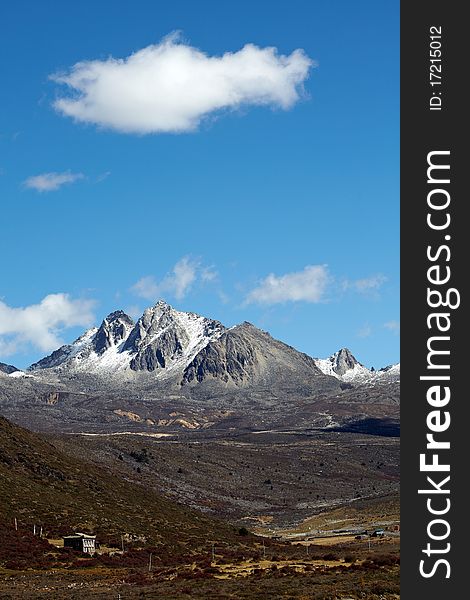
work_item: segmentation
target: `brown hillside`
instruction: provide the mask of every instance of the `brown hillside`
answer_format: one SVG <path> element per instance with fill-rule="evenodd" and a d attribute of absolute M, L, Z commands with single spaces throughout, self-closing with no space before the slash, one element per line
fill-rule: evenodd
<path fill-rule="evenodd" d="M 94 532 L 104 541 L 119 543 L 122 533 L 144 537 L 147 544 L 163 545 L 168 553 L 190 552 L 207 547 L 211 540 L 219 542 L 237 542 L 241 539 L 231 527 L 163 498 L 152 491 L 118 477 L 109 470 L 105 470 L 63 454 L 51 443 L 44 440 L 38 435 L 21 428 L 0 417 L 0 519 L 6 523 L 12 523 L 15 517 L 21 527 L 37 525 L 42 527 L 47 536 L 57 536 L 74 530 Z"/>

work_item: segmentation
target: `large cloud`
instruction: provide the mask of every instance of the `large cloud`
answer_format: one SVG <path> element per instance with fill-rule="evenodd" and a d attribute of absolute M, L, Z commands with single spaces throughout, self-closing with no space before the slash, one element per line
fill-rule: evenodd
<path fill-rule="evenodd" d="M 328 284 L 330 279 L 326 265 L 310 265 L 305 267 L 302 271 L 289 273 L 281 276 L 277 276 L 273 274 L 268 275 L 257 287 L 250 291 L 246 298 L 246 303 L 255 303 L 269 305 L 293 301 L 303 301 L 313 303 L 317 303 L 322 301 Z"/>
<path fill-rule="evenodd" d="M 94 321 L 93 309 L 94 301 L 85 299 L 71 299 L 68 294 L 59 293 L 46 296 L 40 303 L 23 307 L 11 307 L 0 300 L 0 351 L 5 355 L 14 353 L 22 349 L 26 346 L 31 345 L 45 352 L 56 349 L 63 343 L 60 336 L 64 329 L 75 326 L 88 326 Z"/>
<path fill-rule="evenodd" d="M 248 43 L 240 51 L 219 56 L 210 56 L 195 48 L 180 42 L 177 35 L 173 34 L 158 44 L 146 47 L 123 59 L 109 58 L 105 60 L 82 61 L 76 64 L 67 72 L 50 76 L 55 82 L 67 85 L 72 94 L 57 99 L 53 104 L 58 111 L 81 122 L 91 123 L 123 132 L 140 134 L 194 131 L 205 116 L 222 109 L 234 109 L 247 105 L 262 105 L 288 109 L 296 103 L 302 93 L 302 86 L 313 63 L 303 50 L 297 49 L 289 55 L 280 55 L 275 47 L 260 48 Z"/>

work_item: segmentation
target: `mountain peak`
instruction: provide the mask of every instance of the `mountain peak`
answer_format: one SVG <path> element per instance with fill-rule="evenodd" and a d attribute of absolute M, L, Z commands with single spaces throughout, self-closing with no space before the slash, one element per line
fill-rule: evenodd
<path fill-rule="evenodd" d="M 15 366 L 0 362 L 0 372 L 7 374 L 10 374 L 19 371 Z"/>
<path fill-rule="evenodd" d="M 159 300 L 153 307 L 147 308 L 133 329 L 122 348 L 123 351 L 129 351 L 133 356 L 130 365 L 131 369 L 137 371 L 143 370 L 152 371 L 174 367 L 183 362 L 187 362 L 212 339 L 219 336 L 225 329 L 222 324 L 194 313 L 178 311 L 163 300 Z"/>
<path fill-rule="evenodd" d="M 325 374 L 347 382 L 357 384 L 377 382 L 398 381 L 400 376 L 400 368 L 399 364 L 384 368 L 377 371 L 373 369 L 369 369 L 359 362 L 348 348 L 344 347 L 326 359 L 315 359 L 316 366 Z"/>
<path fill-rule="evenodd" d="M 102 355 L 105 351 L 113 346 L 117 346 L 123 342 L 128 336 L 131 330 L 134 326 L 134 322 L 123 310 L 118 310 L 111 313 L 104 319 L 95 335 L 93 339 L 93 349 L 98 355 Z"/>
<path fill-rule="evenodd" d="M 339 375 L 341 376 L 346 374 L 346 372 L 358 365 L 362 366 L 349 349 L 344 347 L 342 348 L 330 358 L 333 366 L 333 370 Z"/>
<path fill-rule="evenodd" d="M 154 307 L 172 308 L 170 304 L 163 299 L 159 299 L 155 304 Z"/>
<path fill-rule="evenodd" d="M 349 349 L 344 347 L 325 359 L 315 359 L 317 367 L 324 373 L 335 377 L 341 379 L 345 378 L 348 379 L 355 376 L 359 372 L 368 371 L 355 357 Z"/>
<path fill-rule="evenodd" d="M 164 300 L 163 299 L 159 299 L 154 305 L 145 309 L 144 314 L 146 313 L 165 312 L 170 312 L 175 310 L 171 305 Z"/>
<path fill-rule="evenodd" d="M 104 321 L 111 322 L 121 319 L 130 322 L 134 324 L 133 320 L 122 310 L 119 309 L 110 313 L 105 317 Z"/>

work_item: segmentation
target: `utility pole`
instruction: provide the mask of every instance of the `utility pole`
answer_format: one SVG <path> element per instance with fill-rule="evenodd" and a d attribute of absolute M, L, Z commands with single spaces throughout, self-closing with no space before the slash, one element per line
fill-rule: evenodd
<path fill-rule="evenodd" d="M 212 542 L 212 562 L 215 562 L 215 544 L 216 543 Z"/>
<path fill-rule="evenodd" d="M 15 527 L 15 531 L 18 531 L 18 526 L 17 519 L 15 516 L 14 521 Z"/>
<path fill-rule="evenodd" d="M 266 549 L 264 539 L 263 540 L 263 557 L 266 558 Z"/>
<path fill-rule="evenodd" d="M 307 543 L 306 548 L 307 555 L 309 555 L 309 543 L 308 545 Z"/>
<path fill-rule="evenodd" d="M 152 553 L 151 552 L 149 556 L 149 560 L 148 571 L 150 572 L 152 568 Z"/>
<path fill-rule="evenodd" d="M 124 552 L 124 538 L 122 534 L 121 536 L 121 542 L 122 552 Z"/>
<path fill-rule="evenodd" d="M 33 528 L 33 534 L 35 537 L 36 533 L 36 526 L 34 523 Z"/>

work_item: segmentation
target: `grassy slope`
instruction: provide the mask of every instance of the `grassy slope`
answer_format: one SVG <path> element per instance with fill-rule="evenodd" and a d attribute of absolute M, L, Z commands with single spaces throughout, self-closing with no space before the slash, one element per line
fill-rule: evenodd
<path fill-rule="evenodd" d="M 147 537 L 148 543 L 165 545 L 169 551 L 193 550 L 207 545 L 209 540 L 222 540 L 229 542 L 237 539 L 233 529 L 219 522 L 165 499 L 149 490 L 115 476 L 110 472 L 63 454 L 52 444 L 44 440 L 39 436 L 19 427 L 0 417 L 0 520 L 11 524 L 15 516 L 22 527 L 36 524 L 44 527 L 44 533 L 54 536 L 76 530 L 97 532 L 104 541 L 119 540 L 122 533 L 130 533 Z"/>

